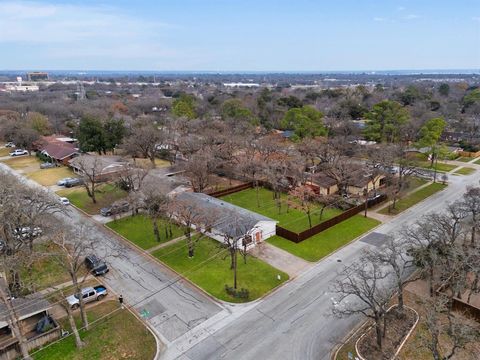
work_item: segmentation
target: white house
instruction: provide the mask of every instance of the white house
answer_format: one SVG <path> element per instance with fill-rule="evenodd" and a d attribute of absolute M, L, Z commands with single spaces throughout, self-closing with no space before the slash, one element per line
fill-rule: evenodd
<path fill-rule="evenodd" d="M 210 237 L 220 242 L 224 242 L 226 236 L 244 242 L 245 240 L 247 249 L 254 247 L 257 244 L 276 234 L 276 227 L 277 221 L 211 196 L 201 193 L 197 193 L 185 191 L 185 192 L 178 193 L 174 196 L 173 201 L 177 199 L 181 201 L 190 203 L 203 210 L 207 214 L 215 214 L 216 218 L 215 222 L 211 229 L 203 231 Z"/>

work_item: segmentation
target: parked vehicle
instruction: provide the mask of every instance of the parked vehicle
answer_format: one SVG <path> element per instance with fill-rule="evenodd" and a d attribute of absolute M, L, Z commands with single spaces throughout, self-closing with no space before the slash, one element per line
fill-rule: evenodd
<path fill-rule="evenodd" d="M 40 236 L 43 232 L 41 228 L 37 227 L 32 228 L 30 227 L 23 227 L 21 228 L 15 228 L 14 233 L 17 237 L 26 239 L 24 238 L 32 238 Z"/>
<path fill-rule="evenodd" d="M 17 149 L 13 151 L 8 154 L 13 157 L 15 156 L 28 155 L 28 151 L 26 150 L 21 149 Z"/>
<path fill-rule="evenodd" d="M 70 205 L 70 202 L 68 198 L 64 197 L 60 197 L 60 202 L 64 205 Z"/>
<path fill-rule="evenodd" d="M 85 259 L 85 263 L 86 267 L 90 270 L 93 275 L 97 276 L 106 274 L 109 270 L 107 265 L 104 261 L 100 259 L 95 255 L 91 254 L 93 255 L 88 255 Z"/>
<path fill-rule="evenodd" d="M 99 286 L 83 288 L 81 291 L 81 295 L 84 303 L 88 303 L 94 301 L 100 301 L 108 294 L 107 289 L 103 285 L 99 285 Z M 80 307 L 80 301 L 76 294 L 67 297 L 66 299 L 71 308 L 75 310 Z"/>
<path fill-rule="evenodd" d="M 11 148 L 15 147 L 15 144 L 12 142 L 8 142 L 4 145 L 6 146 L 4 147 Z"/>
<path fill-rule="evenodd" d="M 129 203 L 125 201 L 120 201 L 122 202 L 115 203 L 108 207 L 103 208 L 100 210 L 100 214 L 105 217 L 110 216 L 129 211 L 130 205 L 129 207 Z"/>
<path fill-rule="evenodd" d="M 54 168 L 58 166 L 56 163 L 45 162 L 45 163 L 40 164 L 40 169 L 45 169 Z"/>
<path fill-rule="evenodd" d="M 60 180 L 57 183 L 58 186 L 65 186 L 65 183 L 70 180 L 72 180 L 75 178 L 64 178 Z"/>
<path fill-rule="evenodd" d="M 74 178 L 67 180 L 64 185 L 66 188 L 70 188 L 76 186 L 82 185 L 83 184 L 83 180 L 79 178 Z"/>

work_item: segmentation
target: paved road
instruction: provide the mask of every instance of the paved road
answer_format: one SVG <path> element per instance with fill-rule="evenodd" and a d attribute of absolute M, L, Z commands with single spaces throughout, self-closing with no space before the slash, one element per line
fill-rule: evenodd
<path fill-rule="evenodd" d="M 331 299 L 333 295 L 328 292 L 329 285 L 337 276 L 338 271 L 345 265 L 349 265 L 358 258 L 361 250 L 366 247 L 379 245 L 383 237 L 382 234 L 391 234 L 413 223 L 426 213 L 443 209 L 447 203 L 452 202 L 462 195 L 467 185 L 479 185 L 480 173 L 478 171 L 469 177 L 450 176 L 451 184 L 446 190 L 440 192 L 377 228 L 372 233 L 346 247 L 317 264 L 311 269 L 267 298 L 267 301 L 260 302 L 234 321 L 226 322 L 226 326 L 216 326 L 215 332 L 206 330 L 198 343 L 179 355 L 167 352 L 164 357 L 196 360 L 225 359 L 296 359 L 300 360 L 315 359 L 329 359 L 332 347 L 357 325 L 359 317 L 352 317 L 340 320 L 331 316 Z"/>
<path fill-rule="evenodd" d="M 75 229 L 82 224 L 88 224 L 89 237 L 98 239 L 98 252 L 101 256 L 112 253 L 119 256 L 106 258 L 112 269 L 102 280 L 117 294 L 122 293 L 127 304 L 133 304 L 139 313 L 143 313 L 145 318 L 166 345 L 192 328 L 221 311 L 222 307 L 199 291 L 188 284 L 181 282 L 174 282 L 177 278 L 174 274 L 154 260 L 150 260 L 121 242 L 114 236 L 91 219 L 71 207 L 66 215 L 61 215 L 65 221 Z M 13 171 L 8 167 L 0 163 L 0 169 L 4 169 L 20 177 L 18 173 Z M 41 187 L 36 183 L 26 179 L 27 184 L 37 187 Z"/>

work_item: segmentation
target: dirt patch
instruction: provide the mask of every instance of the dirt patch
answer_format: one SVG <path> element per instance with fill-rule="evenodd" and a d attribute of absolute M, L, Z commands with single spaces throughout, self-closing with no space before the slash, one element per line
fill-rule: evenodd
<path fill-rule="evenodd" d="M 383 340 L 383 347 L 382 351 L 378 350 L 376 343 L 376 337 L 375 328 L 373 327 L 358 341 L 358 350 L 363 357 L 369 360 L 390 360 L 415 323 L 417 316 L 413 310 L 406 308 L 405 309 L 403 314 L 399 313 L 397 307 L 393 307 L 386 315 L 387 325 L 385 336 Z"/>

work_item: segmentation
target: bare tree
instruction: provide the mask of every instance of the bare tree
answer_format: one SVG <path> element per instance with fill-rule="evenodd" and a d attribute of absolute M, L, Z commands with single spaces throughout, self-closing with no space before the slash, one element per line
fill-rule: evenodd
<path fill-rule="evenodd" d="M 85 155 L 79 157 L 75 159 L 75 165 L 80 171 L 83 181 L 83 185 L 88 195 L 91 199 L 94 204 L 98 201 L 96 199 L 97 187 L 98 183 L 102 180 L 102 172 L 104 168 L 104 165 L 100 157 L 96 155 Z"/>
<path fill-rule="evenodd" d="M 168 212 L 172 218 L 182 226 L 188 250 L 188 257 L 193 258 L 197 243 L 205 236 L 205 232 L 212 229 L 215 222 L 215 213 L 206 213 L 205 209 L 188 199 L 177 198 L 172 199 L 169 203 Z M 195 231 L 198 232 L 194 235 L 191 233 Z"/>
<path fill-rule="evenodd" d="M 479 218 L 480 214 L 480 187 L 469 187 L 463 197 L 460 205 L 463 209 L 469 216 L 470 229 L 471 239 L 470 243 L 472 247 L 476 245 L 476 235 L 479 230 L 480 220 Z"/>
<path fill-rule="evenodd" d="M 391 291 L 381 282 L 387 277 L 387 273 L 382 269 L 382 264 L 376 261 L 372 262 L 363 257 L 359 262 L 356 262 L 342 271 L 339 278 L 332 286 L 332 291 L 337 294 L 332 311 L 335 316 L 342 317 L 360 313 L 374 321 L 376 333 L 376 341 L 378 349 L 382 350 L 383 338 L 383 334 L 385 331 L 386 325 L 385 321 L 382 328 L 382 320 L 386 312 L 388 303 L 391 296 Z"/>
<path fill-rule="evenodd" d="M 141 156 L 150 160 L 153 167 L 155 167 L 155 160 L 158 149 L 168 145 L 167 135 L 164 131 L 159 129 L 158 126 L 145 120 L 141 120 L 134 124 L 129 135 L 125 139 L 122 146 L 127 152 L 129 154 L 134 158 Z"/>
<path fill-rule="evenodd" d="M 289 192 L 290 197 L 291 196 L 298 201 L 294 201 L 291 202 L 294 207 L 300 208 L 302 212 L 304 212 L 308 219 L 309 223 L 309 227 L 312 228 L 312 224 L 311 213 L 313 206 L 313 201 L 315 197 L 315 193 L 310 187 L 305 185 L 300 186 L 296 187 Z M 299 200 L 300 203 L 298 204 Z"/>
<path fill-rule="evenodd" d="M 396 239 L 392 237 L 389 237 L 384 245 L 380 248 L 368 251 L 366 255 L 370 262 L 384 264 L 390 268 L 395 280 L 398 304 L 397 308 L 401 314 L 404 309 L 404 305 L 403 294 L 405 285 L 411 282 L 418 280 L 418 277 L 414 276 L 410 276 L 415 269 L 415 265 L 412 259 L 406 254 L 407 244 L 404 239 Z"/>
<path fill-rule="evenodd" d="M 421 338 L 423 342 L 430 351 L 435 360 L 445 360 L 452 359 L 458 351 L 464 348 L 469 343 L 476 340 L 479 332 L 478 328 L 471 325 L 464 319 L 457 315 L 453 314 L 449 309 L 448 299 L 442 296 L 438 296 L 424 301 L 423 305 L 425 309 L 425 322 L 428 332 L 428 336 L 422 335 Z M 442 345 L 440 345 L 440 338 L 447 337 L 449 341 L 442 341 Z"/>
<path fill-rule="evenodd" d="M 185 165 L 184 170 L 185 170 L 184 175 L 190 182 L 194 191 L 197 192 L 202 192 L 209 186 L 211 181 L 210 176 L 212 170 L 213 162 L 213 158 L 210 152 L 202 150 L 194 154 L 190 157 Z"/>
<path fill-rule="evenodd" d="M 161 242 L 161 238 L 160 231 L 158 225 L 158 221 L 162 218 L 167 218 L 168 216 L 169 198 L 155 186 L 150 186 L 143 191 L 144 195 L 144 201 L 145 207 L 149 215 L 152 220 L 153 226 L 153 232 L 157 242 Z M 171 227 L 165 225 L 165 238 L 171 237 L 172 235 Z"/>
<path fill-rule="evenodd" d="M 82 286 L 89 274 L 88 270 L 85 265 L 85 256 L 93 251 L 95 246 L 95 242 L 88 232 L 88 228 L 85 224 L 73 232 L 65 228 L 61 229 L 52 237 L 52 241 L 56 246 L 57 251 L 50 253 L 52 259 L 57 265 L 61 267 L 69 274 L 75 291 L 75 295 L 79 300 L 79 304 L 81 316 L 84 327 L 88 330 L 89 324 L 82 295 Z"/>

